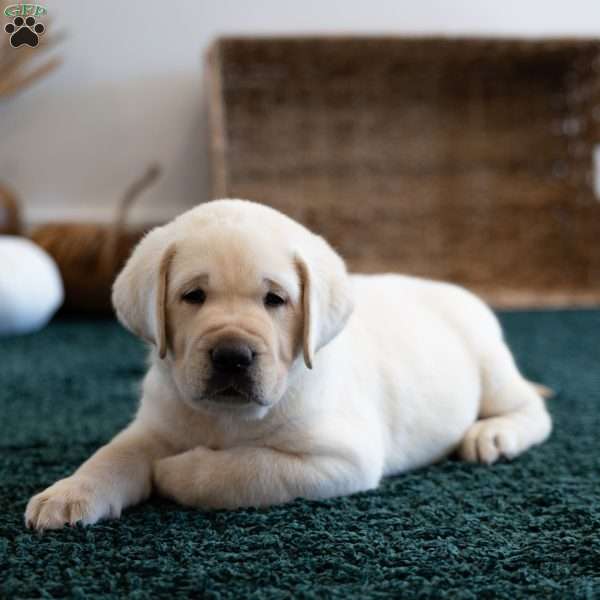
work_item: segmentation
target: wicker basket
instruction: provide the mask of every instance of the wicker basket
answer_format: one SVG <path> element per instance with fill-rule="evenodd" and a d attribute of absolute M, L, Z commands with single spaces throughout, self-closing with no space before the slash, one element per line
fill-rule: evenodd
<path fill-rule="evenodd" d="M 469 286 L 498 306 L 528 306 L 600 303 L 600 202 L 594 192 L 594 148 L 600 141 L 600 42 L 591 40 L 544 40 L 365 38 L 229 38 L 216 41 L 209 53 L 207 70 L 210 87 L 213 197 L 245 197 L 273 205 L 327 237 L 356 271 L 396 271 L 449 280 Z"/>

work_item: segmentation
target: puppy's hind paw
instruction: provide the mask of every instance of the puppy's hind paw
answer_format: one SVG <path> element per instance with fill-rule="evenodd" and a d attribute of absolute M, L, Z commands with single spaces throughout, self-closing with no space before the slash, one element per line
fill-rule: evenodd
<path fill-rule="evenodd" d="M 502 457 L 512 459 L 520 453 L 518 435 L 513 423 L 505 417 L 495 417 L 477 421 L 470 428 L 463 439 L 458 452 L 461 458 L 469 462 L 492 464 Z"/>

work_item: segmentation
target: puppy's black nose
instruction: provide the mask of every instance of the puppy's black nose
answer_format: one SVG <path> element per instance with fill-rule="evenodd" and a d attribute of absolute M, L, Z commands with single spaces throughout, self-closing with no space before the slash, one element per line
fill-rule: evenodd
<path fill-rule="evenodd" d="M 231 373 L 240 372 L 246 370 L 252 365 L 254 358 L 254 353 L 248 345 L 242 342 L 234 341 L 225 341 L 216 345 L 210 352 L 210 357 L 215 370 L 224 373 Z"/>

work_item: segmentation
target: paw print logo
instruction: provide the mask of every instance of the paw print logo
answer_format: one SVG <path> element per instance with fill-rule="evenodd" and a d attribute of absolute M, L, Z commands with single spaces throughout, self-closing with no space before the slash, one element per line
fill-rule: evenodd
<path fill-rule="evenodd" d="M 36 47 L 39 42 L 39 38 L 45 31 L 45 26 L 41 23 L 36 23 L 36 19 L 31 16 L 24 19 L 20 16 L 14 18 L 12 23 L 6 23 L 5 30 L 10 36 L 10 44 L 16 48 L 22 45 L 27 45 L 31 47 Z"/>

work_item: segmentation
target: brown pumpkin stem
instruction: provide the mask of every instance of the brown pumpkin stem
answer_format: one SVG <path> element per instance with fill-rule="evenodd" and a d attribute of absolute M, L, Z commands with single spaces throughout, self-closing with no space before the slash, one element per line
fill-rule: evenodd
<path fill-rule="evenodd" d="M 19 235 L 21 232 L 21 224 L 18 197 L 14 190 L 2 182 L 0 182 L 0 234 L 11 235 Z"/>
<path fill-rule="evenodd" d="M 107 277 L 111 279 L 119 265 L 117 264 L 119 256 L 119 243 L 122 234 L 125 229 L 127 219 L 130 209 L 141 193 L 150 187 L 160 176 L 161 170 L 159 164 L 152 164 L 141 177 L 133 182 L 126 190 L 117 208 L 116 216 L 112 224 L 108 229 L 106 242 L 103 247 L 100 259 L 100 268 L 102 273 Z"/>

